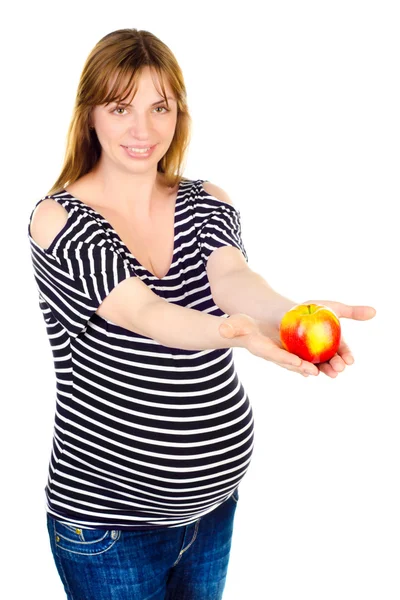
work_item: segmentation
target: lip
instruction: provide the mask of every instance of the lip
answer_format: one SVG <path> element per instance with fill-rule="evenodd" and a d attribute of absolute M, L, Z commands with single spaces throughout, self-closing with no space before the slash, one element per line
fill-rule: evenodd
<path fill-rule="evenodd" d="M 134 154 L 129 151 L 127 146 L 121 145 L 121 147 L 126 150 L 125 151 L 128 157 L 132 159 L 140 160 L 141 159 L 145 159 L 151 156 L 157 144 L 156 145 L 150 146 L 150 148 L 147 152 L 139 154 L 140 153 Z M 148 146 L 144 146 L 141 148 L 145 148 Z M 136 147 L 140 149 L 140 146 Z"/>

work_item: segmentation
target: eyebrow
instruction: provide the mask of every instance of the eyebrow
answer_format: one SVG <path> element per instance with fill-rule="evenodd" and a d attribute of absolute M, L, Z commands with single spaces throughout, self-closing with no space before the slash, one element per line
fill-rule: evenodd
<path fill-rule="evenodd" d="M 151 106 L 155 106 L 159 104 L 163 103 L 166 101 L 163 99 L 152 104 Z M 121 106 L 128 106 L 131 104 L 124 102 L 120 102 L 114 101 L 116 102 Z M 167 100 L 176 101 L 175 98 L 169 97 L 167 97 Z"/>

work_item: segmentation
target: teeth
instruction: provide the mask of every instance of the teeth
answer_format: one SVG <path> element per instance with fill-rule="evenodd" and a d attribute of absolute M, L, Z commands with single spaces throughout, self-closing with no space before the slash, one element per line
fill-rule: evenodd
<path fill-rule="evenodd" d="M 131 147 L 127 147 L 130 151 L 140 153 L 146 153 L 151 147 L 143 149 L 139 149 Z"/>

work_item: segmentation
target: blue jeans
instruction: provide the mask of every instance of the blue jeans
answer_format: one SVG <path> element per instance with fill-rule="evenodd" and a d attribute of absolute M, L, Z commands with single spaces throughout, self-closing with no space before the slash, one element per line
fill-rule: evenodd
<path fill-rule="evenodd" d="M 237 489 L 226 501 L 214 510 L 190 525 L 178 527 L 136 531 L 79 528 L 65 525 L 47 513 L 47 521 L 51 548 L 57 569 L 64 586 L 68 600 L 220 600 L 224 591 L 230 553 L 234 518 L 238 500 Z"/>

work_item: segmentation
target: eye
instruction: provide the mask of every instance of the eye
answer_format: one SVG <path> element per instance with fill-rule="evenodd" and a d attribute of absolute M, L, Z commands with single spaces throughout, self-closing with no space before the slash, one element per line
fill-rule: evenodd
<path fill-rule="evenodd" d="M 165 108 L 167 107 L 161 106 L 157 106 L 159 107 L 155 107 L 155 110 L 162 109 L 166 111 L 167 112 L 169 112 L 170 109 Z M 115 113 L 116 111 L 123 110 L 127 110 L 123 107 L 117 107 L 111 112 Z M 116 113 L 119 114 L 123 114 L 121 113 Z M 165 114 L 163 113 L 158 113 L 161 114 Z"/>

